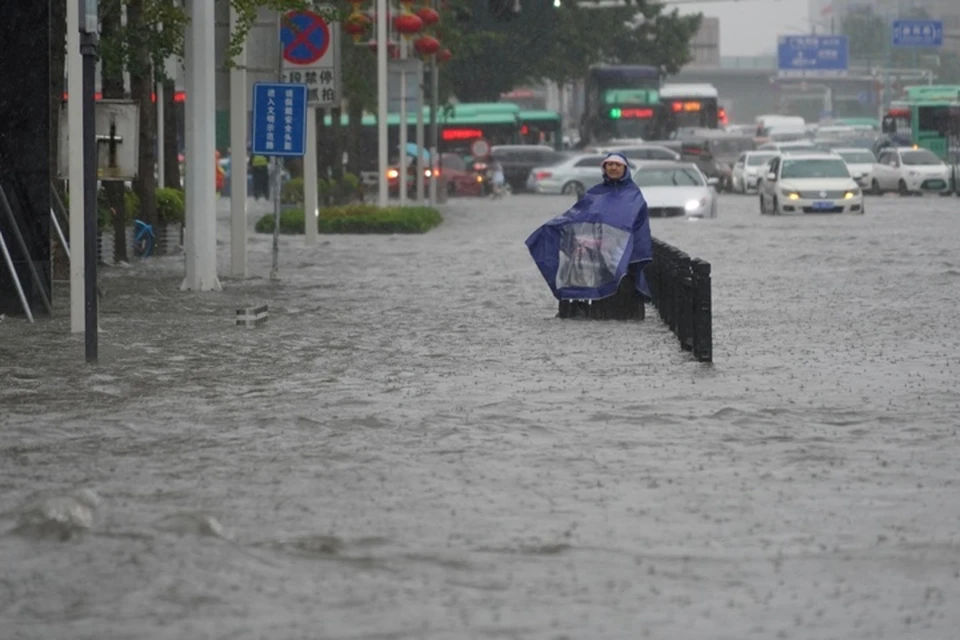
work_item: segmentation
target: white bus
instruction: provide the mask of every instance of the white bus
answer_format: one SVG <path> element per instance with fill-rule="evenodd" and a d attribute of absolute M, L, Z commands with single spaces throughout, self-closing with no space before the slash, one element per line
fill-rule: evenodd
<path fill-rule="evenodd" d="M 718 103 L 718 90 L 711 84 L 664 84 L 660 90 L 660 101 L 663 108 L 664 128 L 667 134 L 682 128 L 699 128 L 718 129 L 725 118 Z"/>

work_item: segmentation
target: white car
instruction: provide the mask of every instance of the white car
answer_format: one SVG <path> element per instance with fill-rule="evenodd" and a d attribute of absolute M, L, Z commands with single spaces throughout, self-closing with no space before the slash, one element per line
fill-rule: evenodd
<path fill-rule="evenodd" d="M 873 175 L 870 183 L 872 192 L 878 194 L 888 191 L 897 191 L 902 195 L 927 192 L 936 192 L 946 195 L 950 193 L 950 167 L 932 152 L 926 149 L 907 147 L 901 148 L 887 148 L 881 151 L 873 170 Z"/>
<path fill-rule="evenodd" d="M 741 153 L 732 171 L 732 188 L 735 192 L 744 193 L 758 190 L 761 171 L 768 161 L 778 154 L 773 151 L 751 151 Z"/>
<path fill-rule="evenodd" d="M 632 177 L 640 188 L 648 207 L 648 214 L 652 217 L 675 217 L 679 216 L 716 218 L 718 213 L 718 194 L 715 188 L 719 181 L 715 178 L 708 180 L 695 163 L 681 163 L 669 161 L 640 162 Z"/>
<path fill-rule="evenodd" d="M 872 183 L 872 176 L 876 158 L 871 150 L 862 148 L 854 148 L 838 147 L 831 150 L 832 152 L 840 156 L 846 163 L 855 181 L 863 188 L 869 187 Z"/>
<path fill-rule="evenodd" d="M 580 194 L 602 181 L 603 177 L 602 163 L 607 154 L 580 154 L 561 161 L 551 166 L 537 167 L 531 170 L 528 176 L 526 187 L 528 192 L 543 194 L 560 194 L 567 195 Z M 635 164 L 631 163 L 630 169 L 636 168 Z"/>
<path fill-rule="evenodd" d="M 759 196 L 761 214 L 806 213 L 864 213 L 863 192 L 852 177 L 844 160 L 835 154 L 827 153 L 814 154 L 805 153 L 795 155 L 783 154 L 771 160 L 768 173 L 761 185 Z"/>

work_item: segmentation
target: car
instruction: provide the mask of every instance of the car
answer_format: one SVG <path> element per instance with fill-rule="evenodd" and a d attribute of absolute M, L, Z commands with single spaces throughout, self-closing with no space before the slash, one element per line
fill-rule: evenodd
<path fill-rule="evenodd" d="M 438 188 L 444 188 L 448 196 L 464 195 L 469 196 L 478 196 L 483 194 L 483 186 L 476 173 L 468 169 L 463 158 L 454 153 L 440 153 L 439 183 Z M 399 171 L 397 162 L 387 170 L 389 193 L 395 197 L 399 192 Z M 416 191 L 416 162 L 411 160 L 408 164 L 408 175 L 407 186 L 408 194 L 413 195 Z M 426 182 L 430 177 L 431 171 L 428 167 L 424 172 Z"/>
<path fill-rule="evenodd" d="M 530 172 L 526 185 L 528 191 L 541 194 L 557 194 L 570 195 L 582 193 L 602 180 L 602 163 L 607 154 L 579 154 L 552 165 L 534 168 Z M 631 162 L 630 169 L 636 168 L 636 164 Z"/>
<path fill-rule="evenodd" d="M 557 151 L 547 145 L 496 145 L 491 148 L 491 155 L 493 159 L 499 162 L 503 169 L 505 181 L 514 192 L 521 192 L 524 188 L 531 169 L 542 166 L 553 164 L 568 157 L 568 154 Z"/>
<path fill-rule="evenodd" d="M 676 161 L 681 159 L 680 153 L 663 146 L 651 144 L 642 144 L 642 145 L 619 147 L 615 147 L 604 149 L 606 152 L 619 153 L 630 160 L 642 161 L 647 160 L 655 160 Z"/>
<path fill-rule="evenodd" d="M 842 158 L 832 153 L 806 153 L 793 155 L 788 153 L 778 155 L 770 161 L 769 170 L 759 190 L 760 214 L 807 213 L 864 213 L 863 192 L 851 175 L 848 166 Z"/>
<path fill-rule="evenodd" d="M 767 151 L 772 151 L 779 152 L 806 149 L 809 150 L 818 150 L 817 146 L 810 140 L 796 140 L 784 142 L 768 142 L 759 146 L 756 150 Z"/>
<path fill-rule="evenodd" d="M 733 168 L 731 180 L 733 191 L 746 194 L 751 191 L 757 191 L 761 175 L 760 171 L 768 161 L 778 154 L 772 151 L 748 151 L 741 154 Z"/>
<path fill-rule="evenodd" d="M 675 217 L 680 216 L 717 218 L 719 193 L 715 190 L 720 181 L 716 178 L 708 179 L 695 163 L 680 163 L 672 161 L 651 161 L 639 163 L 633 174 L 633 179 L 640 188 L 648 207 L 648 214 L 652 217 Z"/>
<path fill-rule="evenodd" d="M 950 195 L 951 168 L 930 150 L 915 147 L 889 147 L 882 150 L 874 166 L 871 182 L 871 192 L 877 194 L 889 191 L 897 191 L 902 195 L 927 192 L 937 192 L 943 195 Z"/>
<path fill-rule="evenodd" d="M 872 183 L 872 175 L 874 166 L 876 162 L 876 158 L 870 149 L 858 148 L 837 147 L 831 150 L 832 152 L 842 157 L 847 164 L 853 177 L 861 187 L 869 187 Z"/>

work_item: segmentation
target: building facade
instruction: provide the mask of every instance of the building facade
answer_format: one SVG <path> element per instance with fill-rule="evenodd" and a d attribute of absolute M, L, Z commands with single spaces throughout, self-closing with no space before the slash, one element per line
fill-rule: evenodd
<path fill-rule="evenodd" d="M 692 60 L 687 66 L 699 68 L 720 66 L 720 25 L 719 18 L 704 16 L 699 30 L 689 43 Z"/>

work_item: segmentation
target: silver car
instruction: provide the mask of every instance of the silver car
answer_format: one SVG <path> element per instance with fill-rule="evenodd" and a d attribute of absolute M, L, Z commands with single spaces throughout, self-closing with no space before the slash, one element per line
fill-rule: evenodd
<path fill-rule="evenodd" d="M 741 153 L 733 168 L 731 180 L 733 191 L 744 194 L 753 191 L 757 191 L 762 169 L 768 161 L 778 154 L 773 151 L 750 151 Z"/>
<path fill-rule="evenodd" d="M 570 195 L 582 193 L 602 181 L 602 163 L 607 154 L 581 154 L 569 158 L 551 166 L 538 167 L 531 170 L 526 185 L 528 191 L 543 194 L 559 194 Z M 635 168 L 637 164 L 631 163 L 630 168 Z"/>
<path fill-rule="evenodd" d="M 695 163 L 659 162 L 642 162 L 633 174 L 634 180 L 640 188 L 648 205 L 648 212 L 651 217 L 673 217 L 680 216 L 717 218 L 719 196 L 715 188 L 719 181 L 715 178 L 708 180 Z"/>

